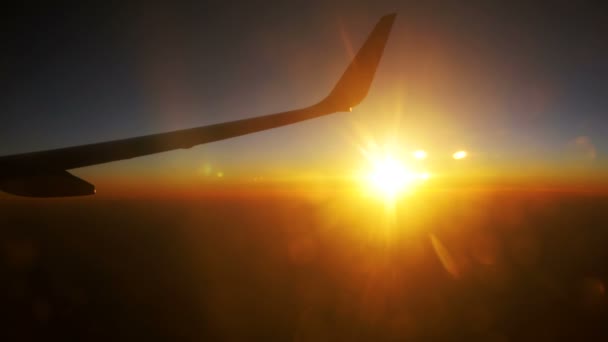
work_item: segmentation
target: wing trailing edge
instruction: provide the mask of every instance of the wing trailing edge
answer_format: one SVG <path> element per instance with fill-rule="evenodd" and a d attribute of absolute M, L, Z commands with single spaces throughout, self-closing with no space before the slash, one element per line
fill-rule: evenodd
<path fill-rule="evenodd" d="M 0 189 L 5 192 L 19 196 L 32 197 L 58 197 L 81 196 L 92 195 L 96 193 L 95 186 L 73 175 L 66 171 L 45 171 L 45 172 L 26 174 L 0 180 Z"/>

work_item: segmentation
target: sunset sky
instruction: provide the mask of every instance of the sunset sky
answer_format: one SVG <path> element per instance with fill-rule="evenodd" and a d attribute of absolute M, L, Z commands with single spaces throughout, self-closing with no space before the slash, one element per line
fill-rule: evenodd
<path fill-rule="evenodd" d="M 398 16 L 368 98 L 351 113 L 342 113 L 288 127 L 168 153 L 74 170 L 74 174 L 102 187 L 113 185 L 135 190 L 138 186 L 182 187 L 254 182 L 271 179 L 324 180 L 348 177 L 366 164 L 360 149 L 373 143 L 390 148 L 399 158 L 408 159 L 412 150 L 423 149 L 429 154 L 424 164 L 440 184 L 497 185 L 584 186 L 590 189 L 606 183 L 603 176 L 608 170 L 608 51 L 604 34 L 608 29 L 603 12 L 572 4 L 548 6 L 487 2 L 465 7 L 458 1 L 427 3 L 376 0 L 356 1 L 223 2 L 155 5 L 146 3 L 70 7 L 24 8 L 6 12 L 2 32 L 4 44 L 0 67 L 2 82 L 0 140 L 0 155 L 4 155 L 118 139 L 269 114 L 307 106 L 323 98 L 333 86 L 380 16 L 395 11 Z M 451 154 L 462 149 L 470 152 L 466 160 L 454 161 Z"/>

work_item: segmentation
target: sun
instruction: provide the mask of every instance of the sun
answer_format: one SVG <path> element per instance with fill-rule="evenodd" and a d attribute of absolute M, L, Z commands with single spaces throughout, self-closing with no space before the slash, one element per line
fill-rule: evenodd
<path fill-rule="evenodd" d="M 370 160 L 372 168 L 368 176 L 369 183 L 374 190 L 386 199 L 391 200 L 395 199 L 396 197 L 410 188 L 418 178 L 418 175 L 407 168 L 403 162 L 389 155 L 386 155 L 382 157 Z"/>
<path fill-rule="evenodd" d="M 381 146 L 372 140 L 364 147 L 359 147 L 359 150 L 365 162 L 365 166 L 357 171 L 357 178 L 366 194 L 383 200 L 389 207 L 393 207 L 397 200 L 405 196 L 413 194 L 416 189 L 425 183 L 431 178 L 431 174 L 426 169 L 424 160 L 427 156 L 427 152 L 423 150 L 418 150 L 407 152 L 401 147 L 388 143 Z"/>

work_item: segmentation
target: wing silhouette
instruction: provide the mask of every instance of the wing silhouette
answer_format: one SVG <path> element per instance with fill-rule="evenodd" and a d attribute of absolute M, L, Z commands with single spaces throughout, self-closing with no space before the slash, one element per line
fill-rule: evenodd
<path fill-rule="evenodd" d="M 390 14 L 381 18 L 359 51 L 327 97 L 315 104 L 305 108 L 274 114 L 223 123 L 131 138 L 71 147 L 0 157 L 0 187 L 3 191 L 18 195 L 38 197 L 75 196 L 95 193 L 94 186 L 70 174 L 66 170 L 143 156 L 172 150 L 189 148 L 197 145 L 226 139 L 266 130 L 338 112 L 349 111 L 366 97 L 373 79 L 396 15 Z"/>

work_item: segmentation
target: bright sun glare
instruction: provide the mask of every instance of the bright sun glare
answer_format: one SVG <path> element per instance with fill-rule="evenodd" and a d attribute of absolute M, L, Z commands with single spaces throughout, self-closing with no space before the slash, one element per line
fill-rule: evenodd
<path fill-rule="evenodd" d="M 365 188 L 372 194 L 379 197 L 384 200 L 387 204 L 392 205 L 401 195 L 409 193 L 417 187 L 426 182 L 431 176 L 424 168 L 424 164 L 423 160 L 428 156 L 425 150 L 416 150 L 406 153 L 400 149 L 387 145 L 382 146 L 375 143 L 371 143 L 365 148 L 359 148 L 362 154 L 367 162 L 367 166 L 362 170 L 361 179 Z"/>
<path fill-rule="evenodd" d="M 387 200 L 393 200 L 401 194 L 410 190 L 416 182 L 423 181 L 429 178 L 428 172 L 419 173 L 415 172 L 409 168 L 401 161 L 388 154 L 378 158 L 370 158 L 372 168 L 368 178 L 369 183 L 373 189 Z"/>
<path fill-rule="evenodd" d="M 385 156 L 385 157 L 374 161 L 372 165 L 373 169 L 370 175 L 371 184 L 384 195 L 390 198 L 394 198 L 399 193 L 403 191 L 405 187 L 415 179 L 414 175 L 406 168 L 404 164 L 390 156 Z"/>

